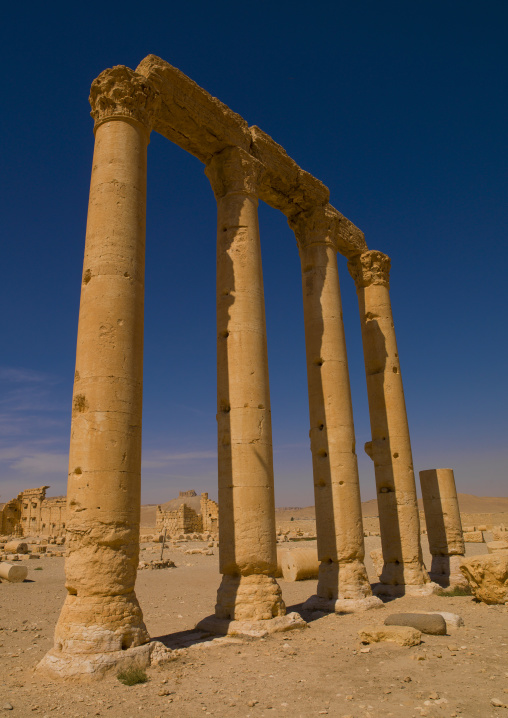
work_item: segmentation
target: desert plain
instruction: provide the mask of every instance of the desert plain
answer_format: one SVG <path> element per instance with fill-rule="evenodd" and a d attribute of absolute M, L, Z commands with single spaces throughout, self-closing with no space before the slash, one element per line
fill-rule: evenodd
<path fill-rule="evenodd" d="M 124 686 L 114 675 L 92 684 L 47 681 L 33 671 L 38 662 L 52 646 L 54 628 L 65 596 L 64 557 L 48 557 L 27 561 L 28 577 L 24 583 L 1 582 L 0 589 L 0 711 L 6 715 L 78 718 L 93 716 L 160 718 L 193 718 L 200 715 L 254 718 L 287 716 L 293 718 L 327 715 L 338 718 L 485 717 L 508 715 L 508 606 L 479 603 L 469 596 L 404 597 L 384 602 L 381 609 L 345 615 L 302 612 L 301 604 L 315 592 L 316 580 L 291 582 L 278 578 L 288 611 L 300 612 L 309 627 L 262 638 L 216 637 L 194 630 L 199 620 L 213 613 L 220 578 L 216 545 L 212 555 L 184 553 L 192 548 L 207 548 L 206 542 L 170 542 L 163 555 L 175 562 L 175 568 L 138 571 L 136 590 L 150 636 L 173 650 L 170 661 L 147 669 L 148 682 Z M 409 648 L 387 642 L 362 645 L 357 631 L 380 624 L 391 613 L 445 611 L 461 615 L 465 625 L 447 630 L 447 635 L 422 635 L 422 644 Z M 508 521 L 508 499 L 489 499 L 460 495 L 463 525 L 497 525 Z M 314 519 L 311 507 L 278 509 L 277 524 L 312 533 Z M 367 571 L 373 584 L 377 579 L 369 553 L 380 546 L 379 535 L 365 536 Z M 366 534 L 376 533 L 375 501 L 363 504 Z M 159 559 L 162 545 L 144 541 L 140 560 Z M 149 532 L 156 509 L 148 505 L 142 508 L 142 534 Z M 486 543 L 467 543 L 466 556 L 487 553 Z M 426 564 L 431 563 L 425 534 L 421 537 Z M 300 541 L 283 544 L 292 551 L 303 545 Z M 304 542 L 305 548 L 316 546 L 313 540 Z M 486 541 L 492 540 L 490 531 L 485 532 Z"/>

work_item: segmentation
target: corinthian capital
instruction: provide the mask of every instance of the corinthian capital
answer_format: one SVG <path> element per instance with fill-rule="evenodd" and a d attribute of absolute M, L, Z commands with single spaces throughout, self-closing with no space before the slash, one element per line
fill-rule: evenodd
<path fill-rule="evenodd" d="M 160 98 L 147 79 L 124 66 L 116 66 L 102 72 L 93 82 L 91 86 L 89 101 L 92 108 L 91 115 L 95 121 L 95 126 L 111 118 L 120 117 L 132 119 L 142 124 L 150 131 L 153 124 L 153 118 L 160 104 Z"/>
<path fill-rule="evenodd" d="M 336 252 L 338 249 L 338 233 L 340 220 L 343 216 L 328 203 L 327 205 L 314 208 L 311 210 L 299 213 L 288 218 L 288 224 L 294 232 L 300 250 L 314 244 L 325 244 L 333 247 Z"/>
<path fill-rule="evenodd" d="M 356 285 L 357 289 L 373 285 L 381 285 L 389 287 L 389 276 L 391 261 L 387 255 L 375 250 L 369 250 L 353 258 L 348 261 L 348 269 Z"/>
<path fill-rule="evenodd" d="M 243 193 L 257 196 L 259 183 L 264 171 L 264 165 L 246 151 L 238 147 L 228 147 L 214 156 L 206 166 L 205 173 L 211 183 L 212 189 L 217 200 L 230 193 Z"/>

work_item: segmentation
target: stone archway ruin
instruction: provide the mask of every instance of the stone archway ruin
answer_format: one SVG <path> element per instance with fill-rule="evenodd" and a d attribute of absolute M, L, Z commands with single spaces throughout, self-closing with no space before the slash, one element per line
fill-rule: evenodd
<path fill-rule="evenodd" d="M 112 666 L 149 662 L 149 638 L 134 590 L 139 552 L 145 219 L 147 146 L 152 129 L 197 157 L 203 164 L 217 201 L 218 446 L 221 580 L 215 613 L 206 626 L 219 632 L 231 621 L 284 622 L 285 606 L 277 583 L 272 444 L 264 300 L 257 208 L 259 198 L 285 214 L 295 234 L 301 259 L 316 518 L 320 566 L 317 592 L 306 605 L 328 611 L 345 611 L 375 607 L 380 600 L 373 596 L 364 565 L 364 544 L 354 430 L 336 254 L 347 256 L 359 299 L 372 435 L 367 451 L 374 461 L 384 562 L 378 593 L 395 594 L 430 591 L 429 578 L 422 561 L 418 512 L 409 435 L 389 293 L 389 257 L 368 249 L 362 232 L 330 205 L 328 189 L 294 162 L 280 146 L 166 62 L 150 54 L 134 71 L 121 65 L 104 71 L 92 84 L 90 97 L 95 139 L 80 307 L 69 463 L 66 585 L 68 593 L 55 631 L 55 646 L 40 663 L 40 669 L 61 677 L 101 674 Z"/>

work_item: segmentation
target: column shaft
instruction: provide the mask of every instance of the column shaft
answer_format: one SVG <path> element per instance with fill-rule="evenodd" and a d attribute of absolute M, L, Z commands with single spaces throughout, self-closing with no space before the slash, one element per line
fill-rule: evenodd
<path fill-rule="evenodd" d="M 254 619 L 268 619 L 286 613 L 279 588 L 272 576 L 277 567 L 271 419 L 263 284 L 257 210 L 258 200 L 249 184 L 256 171 L 255 161 L 240 150 L 230 149 L 216 156 L 206 171 L 216 195 L 218 206 L 217 255 L 218 414 L 219 537 L 220 569 L 224 576 L 218 594 L 216 613 L 217 618 Z"/>
<path fill-rule="evenodd" d="M 322 208 L 290 222 L 296 234 L 301 258 L 310 422 L 310 435 L 313 466 L 318 556 L 320 563 L 317 597 L 309 600 L 314 604 L 329 602 L 331 607 L 339 599 L 349 599 L 360 600 L 368 597 L 374 601 L 365 568 L 363 529 L 353 416 L 336 254 L 337 250 L 331 238 L 333 231 L 327 222 L 326 212 Z"/>
<path fill-rule="evenodd" d="M 463 584 L 465 580 L 459 569 L 465 550 L 461 520 L 453 469 L 433 469 L 420 471 L 420 481 L 422 493 L 430 552 L 432 556 L 432 562 L 430 571 L 431 579 L 444 586 L 452 584 Z"/>
<path fill-rule="evenodd" d="M 144 275 L 147 147 L 150 132 L 133 118 L 115 117 L 97 125 L 90 193 L 79 318 L 72 414 L 67 500 L 67 531 L 66 586 L 68 593 L 55 632 L 55 647 L 40 664 L 40 668 L 62 677 L 83 674 L 93 677 L 120 665 L 145 664 L 149 661 L 148 635 L 134 590 L 139 554 Z"/>
<path fill-rule="evenodd" d="M 389 293 L 389 258 L 379 252 L 369 251 L 349 262 L 350 271 L 356 283 L 359 301 L 372 439 L 365 449 L 374 462 L 384 567 L 380 578 L 382 584 L 405 586 L 421 586 L 429 581 L 422 559 L 419 516 L 408 423 Z"/>

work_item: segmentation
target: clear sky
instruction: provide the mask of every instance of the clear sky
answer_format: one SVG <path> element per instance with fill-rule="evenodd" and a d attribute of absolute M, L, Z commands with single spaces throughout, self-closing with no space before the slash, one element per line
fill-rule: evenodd
<path fill-rule="evenodd" d="M 159 55 L 278 141 L 299 164 L 330 187 L 331 203 L 365 232 L 367 244 L 392 257 L 391 293 L 416 469 L 454 467 L 459 492 L 506 496 L 507 376 L 506 260 L 507 208 L 507 52 L 508 5 L 505 0 L 331 1 L 223 2 L 28 2 L 2 9 L 2 101 L 0 387 L 0 502 L 26 488 L 49 483 L 51 494 L 65 493 L 74 359 L 93 138 L 88 95 L 91 82 L 103 69 L 120 64 L 134 68 L 147 53 Z M 195 488 L 216 497 L 215 346 L 215 201 L 201 162 L 153 132 L 149 148 L 143 444 L 143 502 L 160 502 L 174 497 L 179 489 Z M 260 203 L 260 222 L 265 287 L 277 505 L 293 506 L 313 504 L 300 266 L 294 236 L 282 215 Z M 375 497 L 373 467 L 362 448 L 370 436 L 358 307 L 354 286 L 343 261 L 339 261 L 363 500 Z"/>

